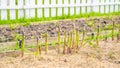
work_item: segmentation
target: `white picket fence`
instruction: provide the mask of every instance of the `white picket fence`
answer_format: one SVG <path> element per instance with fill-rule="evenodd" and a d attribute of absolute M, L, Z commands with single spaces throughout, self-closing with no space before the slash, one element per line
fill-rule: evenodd
<path fill-rule="evenodd" d="M 34 17 L 40 18 L 53 17 L 62 16 L 63 14 L 66 15 L 75 15 L 75 14 L 77 15 L 85 13 L 95 12 L 104 13 L 119 12 L 120 10 L 120 0 L 0 0 L 0 20 L 6 20 L 11 19 L 11 20 L 15 19 L 26 18 L 36 18 Z"/>

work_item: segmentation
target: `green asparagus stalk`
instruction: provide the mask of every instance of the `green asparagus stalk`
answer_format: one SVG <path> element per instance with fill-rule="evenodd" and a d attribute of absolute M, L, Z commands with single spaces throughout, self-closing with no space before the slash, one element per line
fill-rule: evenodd
<path fill-rule="evenodd" d="M 45 34 L 45 47 L 46 55 L 48 52 L 48 36 L 46 32 Z"/>
<path fill-rule="evenodd" d="M 70 32 L 70 48 L 74 48 L 72 47 L 72 43 L 73 37 L 72 32 Z"/>
<path fill-rule="evenodd" d="M 67 33 L 65 31 L 64 39 L 64 43 L 63 50 L 63 54 L 66 54 L 66 50 L 67 44 Z"/>
<path fill-rule="evenodd" d="M 58 25 L 58 55 L 60 52 L 60 43 L 61 41 L 60 38 L 61 40 L 60 35 L 60 27 Z"/>
<path fill-rule="evenodd" d="M 85 26 L 83 26 L 83 33 L 82 37 L 81 46 L 83 46 L 83 44 L 85 37 Z"/>
<path fill-rule="evenodd" d="M 119 28 L 117 36 L 117 40 L 119 43 L 120 39 L 120 24 L 118 24 L 119 26 Z"/>
<path fill-rule="evenodd" d="M 93 41 L 94 37 L 94 33 L 91 34 L 91 38 Z"/>
<path fill-rule="evenodd" d="M 22 32 L 22 46 L 21 50 L 22 54 L 21 52 L 22 58 L 24 55 L 24 51 L 25 47 L 24 49 L 25 43 L 25 39 L 24 32 Z"/>
<path fill-rule="evenodd" d="M 114 39 L 114 34 L 115 22 L 113 20 L 113 24 L 112 33 L 112 42 Z"/>
<path fill-rule="evenodd" d="M 75 37 L 76 33 L 75 24 L 73 24 L 73 42 L 72 46 L 74 50 L 75 53 L 76 51 L 76 35 Z"/>
<path fill-rule="evenodd" d="M 72 51 L 71 48 L 72 50 L 71 45 L 71 39 L 70 32 L 68 32 L 67 44 L 67 53 L 72 53 Z"/>
<path fill-rule="evenodd" d="M 76 52 L 78 52 L 79 46 L 79 32 L 76 28 Z"/>
<path fill-rule="evenodd" d="M 39 38 L 37 37 L 36 41 L 37 39 L 36 50 L 37 56 L 40 56 L 41 52 L 41 48 L 39 44 Z"/>
<path fill-rule="evenodd" d="M 96 41 L 96 45 L 98 48 L 99 44 L 99 28 L 100 26 L 98 24 L 97 28 L 98 26 L 97 32 Z"/>

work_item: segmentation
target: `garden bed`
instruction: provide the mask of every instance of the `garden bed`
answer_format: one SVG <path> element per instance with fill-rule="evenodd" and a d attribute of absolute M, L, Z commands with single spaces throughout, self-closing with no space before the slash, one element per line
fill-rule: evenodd
<path fill-rule="evenodd" d="M 112 18 L 107 18 L 107 17 L 105 18 L 96 18 L 86 19 L 88 20 L 84 19 L 79 19 L 69 20 L 71 19 L 67 20 L 64 20 L 54 21 L 46 23 L 33 24 L 25 23 L 25 24 L 21 26 L 22 25 L 16 26 L 17 25 L 12 25 L 5 27 L 7 26 L 3 27 L 0 27 L 0 42 L 2 42 L 15 41 L 17 36 L 17 35 L 22 33 L 22 31 L 24 31 L 26 38 L 26 40 L 29 40 L 34 38 L 36 34 L 37 36 L 38 34 L 39 38 L 41 38 L 43 33 L 48 32 L 46 33 L 50 36 L 48 37 L 53 37 L 57 36 L 57 31 L 58 33 L 56 23 L 57 22 L 59 26 L 60 24 L 61 31 L 61 35 L 63 35 L 65 31 L 71 31 L 73 28 L 73 24 L 75 24 L 77 29 L 80 31 L 82 31 L 82 28 L 85 23 L 86 25 L 86 29 L 89 33 L 90 32 L 94 31 L 94 27 L 92 27 L 92 28 L 87 25 L 86 23 L 89 23 L 87 22 L 92 21 L 95 25 L 93 26 L 97 26 L 99 22 L 100 23 L 103 24 L 105 22 L 108 24 L 112 24 L 113 20 L 112 19 L 114 18 L 110 17 Z M 118 23 L 120 22 L 120 18 L 118 15 L 114 20 L 115 20 L 117 24 Z"/>

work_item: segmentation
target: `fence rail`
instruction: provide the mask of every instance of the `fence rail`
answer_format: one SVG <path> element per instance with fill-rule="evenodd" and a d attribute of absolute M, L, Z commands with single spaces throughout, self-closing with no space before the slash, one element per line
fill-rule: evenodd
<path fill-rule="evenodd" d="M 63 14 L 66 15 L 72 15 L 70 16 L 77 14 L 75 15 L 80 14 L 94 12 L 103 13 L 120 12 L 120 0 L 0 0 L 0 20 L 13 20 L 23 18 L 37 18 L 35 17 L 40 18 L 53 17 L 62 16 Z"/>

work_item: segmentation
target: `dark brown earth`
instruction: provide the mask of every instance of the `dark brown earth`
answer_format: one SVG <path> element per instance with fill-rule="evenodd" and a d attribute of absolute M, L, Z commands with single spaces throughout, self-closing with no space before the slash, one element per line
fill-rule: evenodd
<path fill-rule="evenodd" d="M 36 36 L 40 36 L 38 37 L 41 38 L 43 34 L 44 33 L 46 32 L 50 37 L 54 37 L 57 36 L 58 28 L 56 24 L 54 23 L 56 22 L 48 22 L 50 23 L 40 24 L 33 24 L 25 26 L 21 26 L 13 28 L 11 27 L 0 27 L 0 42 L 14 41 L 17 35 L 15 34 L 21 34 L 23 30 L 24 32 L 27 40 L 28 40 L 32 38 L 34 38 L 34 36 L 38 35 Z M 61 35 L 63 35 L 65 31 L 69 31 L 73 30 L 73 24 L 75 24 L 76 28 L 80 31 L 82 31 L 84 24 L 85 26 L 87 31 L 94 31 L 95 27 L 100 23 L 102 26 L 105 21 L 107 23 L 105 24 L 110 24 L 114 21 L 112 20 L 114 18 L 108 18 L 110 19 L 106 18 L 91 18 L 89 19 L 82 19 L 66 20 L 61 20 L 57 21 L 57 22 L 61 29 Z M 86 23 L 90 21 L 94 21 L 94 28 L 91 27 L 86 24 Z M 116 23 L 120 23 L 120 16 L 117 16 L 114 20 Z"/>

